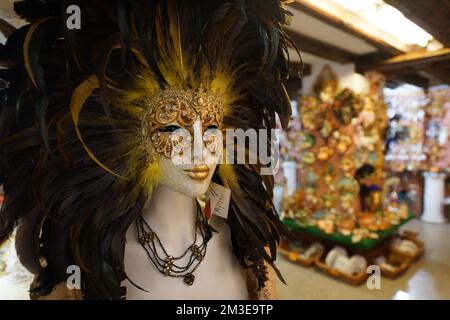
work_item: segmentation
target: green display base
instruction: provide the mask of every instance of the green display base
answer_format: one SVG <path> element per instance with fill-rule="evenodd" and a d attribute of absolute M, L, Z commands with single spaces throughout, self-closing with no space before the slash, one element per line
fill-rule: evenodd
<path fill-rule="evenodd" d="M 293 232 L 301 233 L 305 233 L 311 236 L 346 246 L 347 247 L 356 249 L 364 251 L 367 251 L 373 248 L 391 235 L 397 232 L 401 225 L 403 225 L 415 217 L 411 212 L 407 220 L 402 220 L 400 224 L 391 226 L 388 230 L 380 231 L 376 232 L 380 238 L 376 239 L 366 239 L 359 241 L 361 242 L 353 243 L 351 240 L 351 236 L 345 236 L 335 231 L 333 234 L 326 234 L 317 227 L 311 226 L 304 227 L 299 225 L 295 220 L 289 219 L 285 219 L 282 221 L 287 227 L 287 228 Z"/>

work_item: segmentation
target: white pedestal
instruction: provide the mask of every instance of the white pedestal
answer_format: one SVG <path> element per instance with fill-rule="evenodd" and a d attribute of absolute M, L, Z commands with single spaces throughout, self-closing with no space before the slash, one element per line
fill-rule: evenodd
<path fill-rule="evenodd" d="M 424 210 L 421 219 L 424 221 L 434 223 L 446 223 L 447 221 L 444 211 L 445 187 L 445 182 L 446 174 L 442 173 L 431 173 L 427 172 L 422 174 L 425 178 L 424 189 Z"/>
<path fill-rule="evenodd" d="M 287 190 L 287 196 L 292 196 L 295 191 L 297 187 L 297 180 L 296 178 L 297 166 L 296 162 L 292 161 L 286 161 L 282 163 L 283 167 L 283 174 L 286 180 Z"/>
<path fill-rule="evenodd" d="M 284 187 L 280 185 L 275 184 L 274 189 L 274 197 L 273 201 L 275 208 L 279 214 L 280 213 L 281 213 L 283 209 L 283 199 Z"/>

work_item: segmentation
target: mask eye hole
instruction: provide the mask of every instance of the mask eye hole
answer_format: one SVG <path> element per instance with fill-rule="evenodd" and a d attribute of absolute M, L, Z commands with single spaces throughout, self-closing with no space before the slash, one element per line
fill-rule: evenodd
<path fill-rule="evenodd" d="M 205 131 L 212 130 L 217 130 L 218 128 L 218 126 L 216 125 L 209 125 L 206 129 Z"/>
<path fill-rule="evenodd" d="M 169 125 L 164 127 L 163 127 L 159 129 L 159 132 L 166 133 L 172 133 L 177 130 L 180 129 L 181 129 L 181 127 L 176 125 Z"/>

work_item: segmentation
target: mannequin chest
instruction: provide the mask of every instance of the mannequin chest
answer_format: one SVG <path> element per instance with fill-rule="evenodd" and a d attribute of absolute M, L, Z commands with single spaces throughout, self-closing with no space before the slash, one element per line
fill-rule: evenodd
<path fill-rule="evenodd" d="M 247 271 L 240 266 L 232 252 L 229 228 L 224 220 L 220 218 L 214 219 L 210 223 L 217 232 L 213 232 L 213 236 L 208 243 L 205 258 L 194 272 L 195 280 L 191 286 L 184 283 L 183 278 L 175 278 L 166 276 L 158 271 L 152 263 L 144 249 L 136 240 L 134 228 L 127 233 L 127 241 L 124 260 L 125 270 L 128 276 L 133 282 L 147 291 L 142 291 L 126 280 L 122 284 L 127 290 L 126 299 L 130 300 L 139 299 L 248 299 L 247 276 Z"/>

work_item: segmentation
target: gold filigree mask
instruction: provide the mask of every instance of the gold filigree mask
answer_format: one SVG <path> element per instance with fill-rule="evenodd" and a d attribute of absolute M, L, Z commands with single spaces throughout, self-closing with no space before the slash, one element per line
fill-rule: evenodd
<path fill-rule="evenodd" d="M 189 89 L 185 90 L 177 87 L 162 90 L 153 97 L 145 102 L 145 110 L 141 119 L 141 131 L 142 143 L 148 154 L 150 163 L 154 161 L 157 155 L 161 155 L 169 159 L 176 154 L 182 155 L 185 149 L 191 145 L 192 137 L 180 134 L 174 134 L 174 127 L 186 129 L 192 134 L 193 126 L 196 121 L 201 121 L 202 133 L 211 127 L 215 129 L 221 129 L 223 120 L 223 110 L 224 100 L 222 95 L 207 90 L 202 86 L 198 89 Z M 203 144 L 210 152 L 214 154 L 216 150 L 218 142 L 218 136 L 211 134 L 203 134 Z"/>

